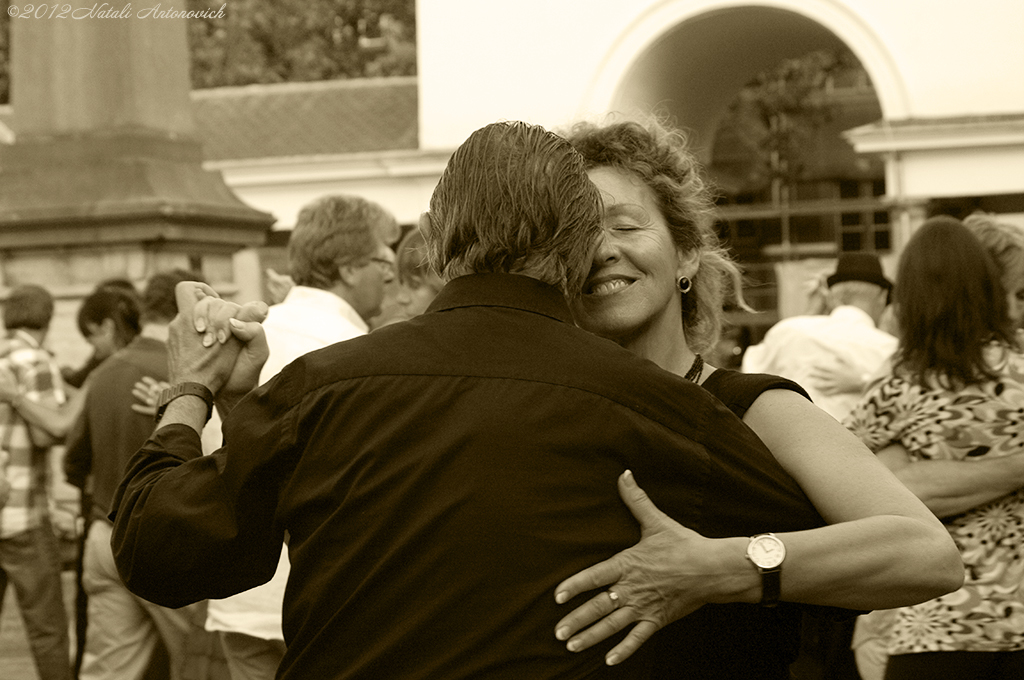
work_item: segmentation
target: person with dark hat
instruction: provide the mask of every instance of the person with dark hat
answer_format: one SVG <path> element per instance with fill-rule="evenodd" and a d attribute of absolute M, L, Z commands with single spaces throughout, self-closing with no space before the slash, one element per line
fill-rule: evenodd
<path fill-rule="evenodd" d="M 841 253 L 834 273 L 826 279 L 833 310 L 827 315 L 806 315 L 789 317 L 778 322 L 769 330 L 761 343 L 748 348 L 743 359 L 743 372 L 776 374 L 790 379 L 804 387 L 817 405 L 840 421 L 849 413 L 867 383 L 879 370 L 896 349 L 897 338 L 877 326 L 890 300 L 893 283 L 885 276 L 878 256 L 870 252 Z M 850 375 L 848 380 L 824 382 L 821 375 Z"/>

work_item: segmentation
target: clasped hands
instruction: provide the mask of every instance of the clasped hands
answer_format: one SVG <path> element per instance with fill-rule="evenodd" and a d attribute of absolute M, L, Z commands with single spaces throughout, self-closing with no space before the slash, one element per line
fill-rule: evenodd
<path fill-rule="evenodd" d="M 257 387 L 260 371 L 268 356 L 268 347 L 261 323 L 266 318 L 267 305 L 259 300 L 241 305 L 220 298 L 210 286 L 199 282 L 187 281 L 177 284 L 175 292 L 178 306 L 178 314 L 170 325 L 168 342 L 169 352 L 169 372 L 171 383 L 198 382 L 207 386 L 217 396 L 219 404 L 225 401 L 230 403 Z"/>
<path fill-rule="evenodd" d="M 557 586 L 555 600 L 561 605 L 580 594 L 599 588 L 606 588 L 559 621 L 556 627 L 556 638 L 567 642 L 567 648 L 574 652 L 586 649 L 634 624 L 631 630 L 606 656 L 606 663 L 613 666 L 629 657 L 658 630 L 711 602 L 720 601 L 730 577 L 717 557 L 722 540 L 706 538 L 676 522 L 659 510 L 635 481 L 629 470 L 618 478 L 618 492 L 641 526 L 641 540 L 638 544 L 576 574 Z"/>

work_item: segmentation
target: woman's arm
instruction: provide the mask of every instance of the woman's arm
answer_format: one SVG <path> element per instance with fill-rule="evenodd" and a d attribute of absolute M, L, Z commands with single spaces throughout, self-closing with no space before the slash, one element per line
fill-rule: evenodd
<path fill-rule="evenodd" d="M 757 398 L 743 418 L 803 490 L 830 526 L 783 536 L 788 553 L 782 579 L 784 597 L 790 601 L 862 609 L 890 608 L 928 599 L 958 587 L 963 575 L 959 555 L 945 528 L 932 512 L 846 428 L 795 392 L 771 389 Z"/>
<path fill-rule="evenodd" d="M 937 517 L 944 518 L 959 514 L 1002 497 L 1024 486 L 1024 453 L 968 461 L 956 460 L 920 460 L 912 461 L 906 448 L 899 444 L 893 444 L 878 451 L 877 456 Z"/>
<path fill-rule="evenodd" d="M 889 608 L 925 601 L 960 587 L 964 571 L 955 545 L 937 518 L 844 427 L 798 394 L 784 390 L 770 390 L 756 400 L 744 418 L 810 498 L 829 526 L 811 530 L 778 534 L 788 549 L 781 576 L 782 600 L 857 609 Z M 617 603 L 602 592 L 558 622 L 555 635 L 575 651 L 585 649 L 633 623 L 639 623 L 608 655 L 608 663 L 617 663 L 634 652 L 653 632 L 707 603 L 758 602 L 761 595 L 761 578 L 745 555 L 747 538 L 709 539 L 692 532 L 659 512 L 640 489 L 626 479 L 620 481 L 620 492 L 641 523 L 643 539 L 636 546 L 561 583 L 556 590 L 556 601 L 564 602 L 585 591 L 608 585 L 619 597 Z"/>

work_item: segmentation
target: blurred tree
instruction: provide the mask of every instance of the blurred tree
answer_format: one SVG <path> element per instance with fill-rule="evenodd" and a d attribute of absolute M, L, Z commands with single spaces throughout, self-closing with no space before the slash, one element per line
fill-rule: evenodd
<path fill-rule="evenodd" d="M 197 88 L 258 83 L 315 81 L 343 78 L 412 75 L 416 74 L 415 47 L 415 0 L 234 0 L 226 5 L 224 18 L 189 20 L 189 32 L 192 55 L 192 83 Z M 189 10 L 210 9 L 209 0 L 188 0 Z"/>
<path fill-rule="evenodd" d="M 803 178 L 806 165 L 804 154 L 811 146 L 809 142 L 819 129 L 831 119 L 837 104 L 825 95 L 834 87 L 866 80 L 866 74 L 856 57 L 848 50 L 815 51 L 797 59 L 789 59 L 759 74 L 738 93 L 718 127 L 711 171 L 721 178 L 719 184 L 728 193 L 764 192 L 771 187 L 790 186 Z M 729 151 L 719 155 L 719 143 Z"/>
<path fill-rule="evenodd" d="M 348 78 L 416 75 L 415 0 L 232 0 L 224 5 L 224 18 L 200 18 L 187 20 L 192 59 L 191 70 L 193 87 L 200 88 L 257 83 L 296 82 Z M 0 104 L 8 103 L 10 92 L 10 20 L 7 13 L 11 0 L 0 1 Z M 193 11 L 218 10 L 219 0 L 187 0 L 187 9 Z"/>

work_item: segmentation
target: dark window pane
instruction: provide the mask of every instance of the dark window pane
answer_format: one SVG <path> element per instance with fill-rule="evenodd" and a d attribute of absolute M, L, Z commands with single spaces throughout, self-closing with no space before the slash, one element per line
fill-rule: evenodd
<path fill-rule="evenodd" d="M 875 250 L 882 251 L 890 250 L 890 232 L 887 230 L 881 230 L 879 231 L 875 231 L 874 236 L 874 244 Z"/>
<path fill-rule="evenodd" d="M 759 220 L 762 231 L 762 244 L 781 244 L 782 240 L 781 231 L 781 221 L 777 218 Z"/>
<path fill-rule="evenodd" d="M 844 226 L 855 226 L 861 224 L 861 217 L 860 213 L 842 213 L 841 218 L 841 224 Z"/>
<path fill-rule="evenodd" d="M 796 243 L 811 243 L 834 242 L 834 236 L 830 221 L 825 216 L 817 215 L 796 215 L 791 217 L 790 228 L 791 240 Z"/>
<path fill-rule="evenodd" d="M 860 251 L 862 248 L 862 234 L 859 232 L 845 232 L 842 234 L 841 251 L 848 252 Z"/>
<path fill-rule="evenodd" d="M 855 180 L 842 180 L 839 182 L 840 198 L 847 199 L 858 198 L 860 195 L 860 183 Z"/>
<path fill-rule="evenodd" d="M 889 215 L 888 211 L 875 211 L 873 215 L 873 222 L 875 225 L 888 224 L 889 222 Z"/>

